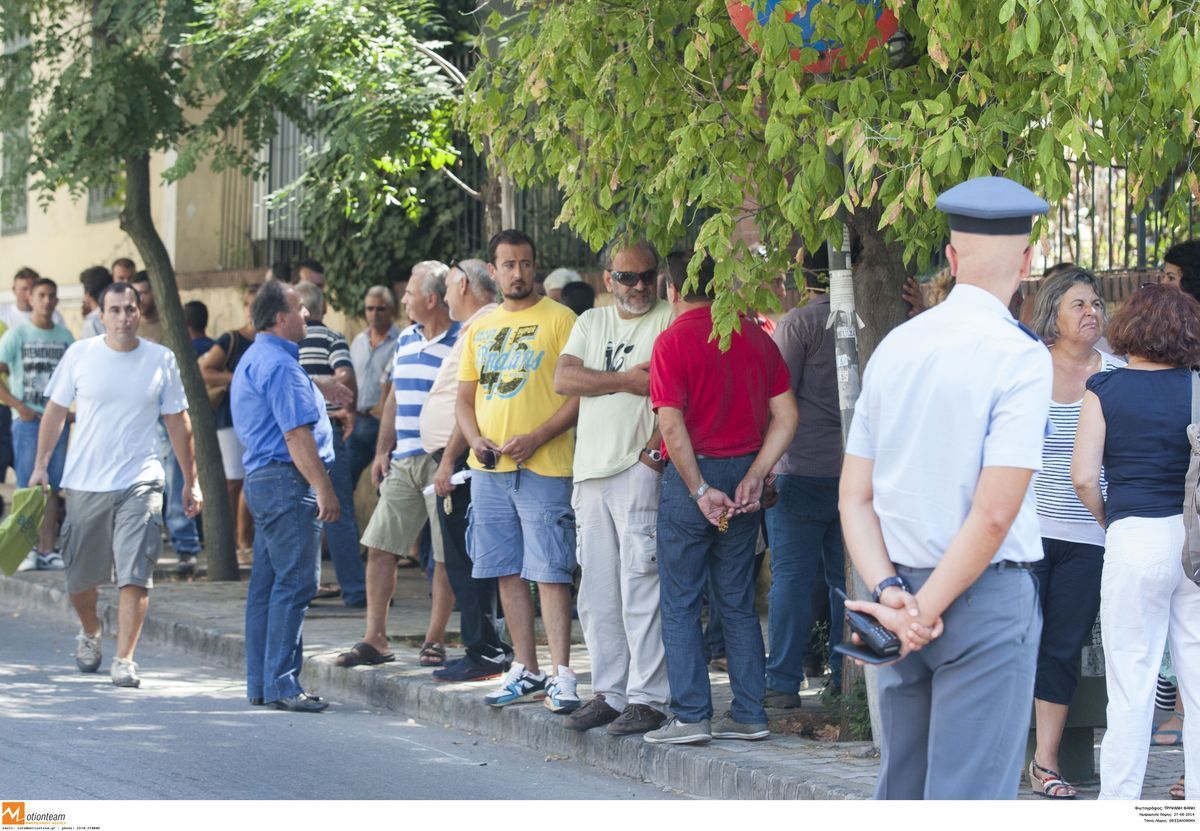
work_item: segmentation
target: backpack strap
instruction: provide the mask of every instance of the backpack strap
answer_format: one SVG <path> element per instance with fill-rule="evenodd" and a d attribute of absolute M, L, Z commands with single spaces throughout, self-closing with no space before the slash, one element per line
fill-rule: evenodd
<path fill-rule="evenodd" d="M 1191 386 L 1192 390 L 1191 405 L 1191 423 L 1194 424 L 1200 423 L 1200 373 L 1194 368 L 1191 373 Z"/>

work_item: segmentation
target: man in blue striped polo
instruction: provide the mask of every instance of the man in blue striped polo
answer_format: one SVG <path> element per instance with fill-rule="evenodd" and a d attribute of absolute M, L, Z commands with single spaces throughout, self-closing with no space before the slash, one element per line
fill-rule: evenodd
<path fill-rule="evenodd" d="M 366 576 L 367 612 L 364 638 L 336 659 L 339 666 L 375 665 L 395 660 L 386 635 L 387 613 L 395 589 L 398 558 L 407 554 L 431 516 L 435 550 L 441 547 L 433 496 L 427 498 L 422 491 L 433 482 L 438 465 L 420 442 L 420 413 L 443 360 L 449 355 L 458 337 L 461 325 L 451 320 L 445 300 L 447 265 L 436 261 L 425 261 L 414 265 L 404 298 L 407 314 L 413 322 L 397 339 L 392 372 L 392 389 L 384 403 L 381 424 L 394 421 L 395 431 L 380 429 L 371 471 L 372 483 L 379 488 L 380 499 L 360 542 L 369 549 Z M 446 598 L 434 597 L 435 606 Z"/>

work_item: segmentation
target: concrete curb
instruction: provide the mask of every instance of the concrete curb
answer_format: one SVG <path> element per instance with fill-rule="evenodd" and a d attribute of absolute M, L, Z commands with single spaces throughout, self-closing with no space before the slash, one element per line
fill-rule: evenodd
<path fill-rule="evenodd" d="M 805 740 L 770 740 L 762 743 L 720 742 L 699 746 L 650 745 L 639 737 L 611 738 L 602 729 L 578 733 L 562 729 L 562 718 L 539 706 L 519 705 L 496 710 L 481 704 L 479 689 L 431 682 L 426 671 L 383 670 L 377 667 L 337 668 L 329 654 L 305 658 L 305 685 L 332 697 L 386 709 L 420 720 L 444 724 L 500 741 L 519 744 L 553 756 L 568 757 L 608 772 L 639 779 L 702 798 L 735 799 L 859 799 L 862 793 L 842 786 L 836 773 L 820 773 L 828 760 L 827 752 L 806 760 L 800 751 Z M 244 663 L 243 637 L 173 620 L 156 611 L 152 602 L 141 636 L 239 669 Z M 15 607 L 64 614 L 75 622 L 65 590 L 29 581 L 0 577 L 0 599 Z M 98 607 L 107 632 L 116 630 L 116 603 L 102 590 Z M 854 744 L 840 748 L 854 753 Z"/>

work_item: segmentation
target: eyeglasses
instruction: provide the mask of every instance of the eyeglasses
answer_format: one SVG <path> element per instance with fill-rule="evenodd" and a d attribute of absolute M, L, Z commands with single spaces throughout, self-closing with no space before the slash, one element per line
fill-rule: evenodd
<path fill-rule="evenodd" d="M 657 281 L 657 269 L 652 269 L 641 272 L 623 271 L 610 271 L 612 278 L 622 285 L 628 287 L 634 287 L 639 281 L 649 285 L 656 285 Z"/>
<path fill-rule="evenodd" d="M 365 306 L 365 312 L 381 312 L 390 310 L 390 306 Z"/>

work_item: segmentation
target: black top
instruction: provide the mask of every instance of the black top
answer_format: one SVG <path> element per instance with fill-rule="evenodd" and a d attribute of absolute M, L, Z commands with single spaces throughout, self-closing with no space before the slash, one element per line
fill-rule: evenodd
<path fill-rule="evenodd" d="M 224 351 L 226 358 L 223 368 L 230 372 L 234 371 L 238 363 L 249 348 L 253 343 L 253 339 L 249 339 L 239 332 L 230 331 L 223 334 L 216 340 L 216 345 Z M 232 428 L 233 424 L 230 401 L 230 397 L 227 393 L 214 411 L 217 429 Z M 233 345 L 231 352 L 231 341 Z"/>
<path fill-rule="evenodd" d="M 1188 367 L 1154 371 L 1119 368 L 1092 376 L 1087 382 L 1087 388 L 1099 397 L 1105 420 L 1106 430 L 1103 463 L 1108 483 L 1106 517 L 1109 524 L 1126 517 L 1158 518 L 1182 514 L 1184 485 L 1190 458 L 1190 447 L 1186 432 L 1191 416 L 1191 381 Z"/>

